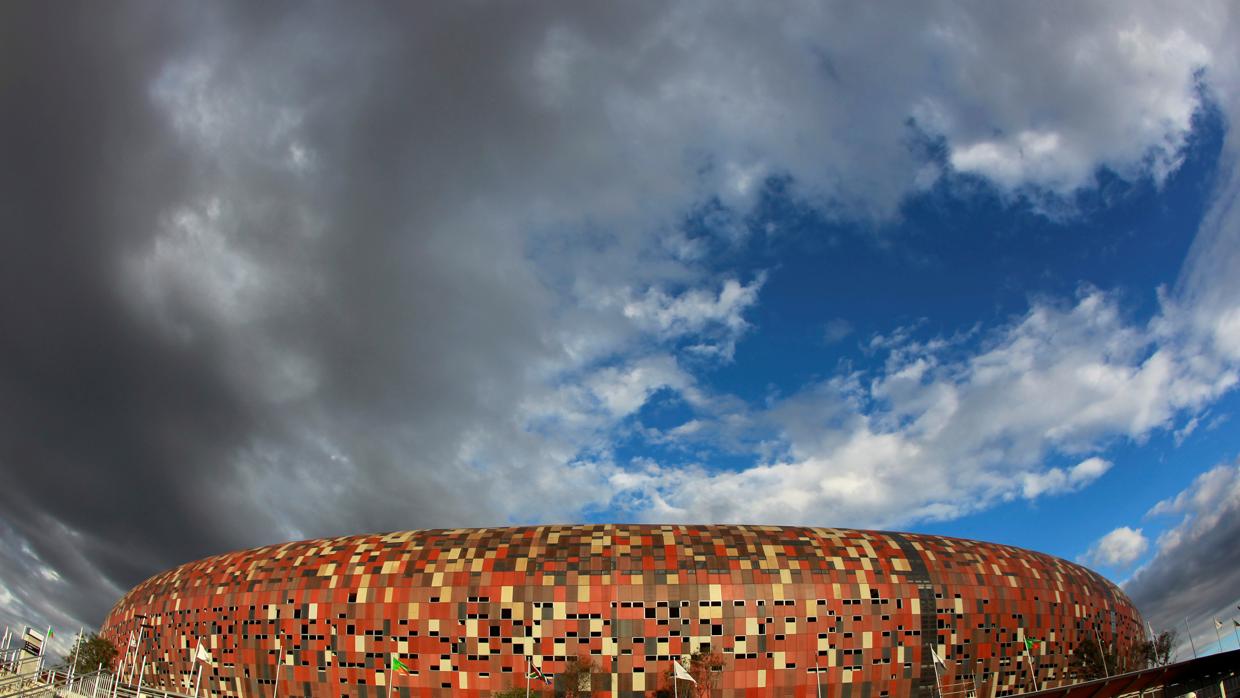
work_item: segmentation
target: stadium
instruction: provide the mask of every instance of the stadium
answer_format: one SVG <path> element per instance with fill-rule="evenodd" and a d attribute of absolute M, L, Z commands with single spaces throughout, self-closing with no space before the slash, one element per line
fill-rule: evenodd
<path fill-rule="evenodd" d="M 1073 654 L 1086 643 L 1114 644 L 1121 652 L 1143 639 L 1143 621 L 1124 594 L 1097 573 L 1062 559 L 1010 546 L 917 534 L 837 529 L 753 526 L 585 525 L 415 531 L 295 542 L 206 558 L 156 575 L 127 593 L 110 612 L 102 632 L 134 660 L 145 660 L 147 685 L 189 693 L 196 669 L 191 656 L 200 639 L 209 652 L 202 678 L 203 693 L 215 697 L 283 696 L 371 698 L 443 695 L 483 696 L 526 685 L 530 665 L 562 691 L 564 670 L 583 655 L 595 664 L 584 695 L 648 696 L 668 687 L 672 661 L 702 651 L 718 656 L 706 680 L 715 696 L 817 695 L 847 698 L 945 695 L 966 684 L 978 695 L 1006 695 L 1069 684 Z M 534 678 L 532 692 L 551 688 Z"/>

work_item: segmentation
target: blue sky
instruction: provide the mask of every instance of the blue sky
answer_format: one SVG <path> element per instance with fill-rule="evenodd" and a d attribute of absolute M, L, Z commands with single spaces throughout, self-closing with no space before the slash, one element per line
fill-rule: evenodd
<path fill-rule="evenodd" d="M 980 179 L 944 183 L 903 203 L 900 218 L 880 226 L 832 222 L 791 200 L 779 181 L 771 181 L 757 211 L 745 222 L 750 232 L 740 249 L 721 248 L 712 273 L 743 279 L 765 275 L 759 302 L 743 316 L 752 326 L 736 344 L 734 360 L 698 373 L 706 388 L 736 397 L 758 410 L 768 400 L 844 372 L 881 372 L 886 354 L 868 348 L 872 338 L 907 328 L 914 342 L 964 333 L 971 335 L 953 350 L 965 355 L 977 352 L 987 333 L 1028 312 L 1032 302 L 1068 303 L 1088 289 L 1111 295 L 1129 323 L 1146 322 L 1157 310 L 1157 292 L 1174 285 L 1213 190 L 1223 128 L 1218 115 L 1206 109 L 1196 118 L 1184 164 L 1160 186 L 1146 179 L 1126 183 L 1104 168 L 1097 171 L 1098 189 L 1080 192 L 1070 215 L 1051 217 L 1033 210 L 1028 201 L 1007 198 Z M 1132 477 L 1118 472 L 1101 478 L 1085 491 L 1032 501 L 1020 500 L 946 522 L 917 521 L 919 530 L 1009 542 L 1072 558 L 1083 554 L 1092 540 L 1081 535 L 1086 529 L 1102 535 L 1118 524 L 1135 520 L 1169 492 L 1179 492 L 1203 469 L 1234 458 L 1236 441 L 1226 415 L 1235 396 L 1225 395 L 1209 412 L 1200 431 L 1177 443 L 1174 433 L 1197 414 L 1189 411 L 1136 440 L 1117 436 L 1101 439 L 1094 453 L 1123 465 Z M 621 450 L 628 457 L 693 460 L 739 466 L 751 463 L 751 455 L 704 449 L 688 455 L 634 435 Z M 693 412 L 672 392 L 656 394 L 632 419 L 635 426 L 668 430 L 693 418 Z M 1074 463 L 1068 455 L 1049 453 L 1044 462 L 1060 467 Z M 710 223 L 697 215 L 687 226 L 707 228 Z M 618 514 L 606 509 L 601 520 Z M 1158 524 L 1146 527 L 1156 536 Z"/>
<path fill-rule="evenodd" d="M 1190 622 L 1197 637 L 1212 636 L 1211 617 L 1233 614 L 1240 575 L 1240 397 L 1240 174 L 1237 170 L 1240 73 L 1235 3 L 1062 4 L 801 6 L 796 9 L 689 2 L 647 6 L 320 6 L 293 13 L 248 5 L 127 4 L 69 22 L 36 4 L 6 3 L 0 21 L 32 39 L 0 48 L 29 80 L 0 95 L 0 113 L 20 174 L 0 197 L 8 234 L 0 235 L 0 259 L 23 260 L 0 278 L 0 310 L 10 323 L 0 347 L 0 527 L 0 620 L 11 625 L 93 626 L 124 591 L 154 572 L 206 555 L 293 539 L 399 529 L 581 521 L 718 522 L 902 529 L 1006 542 L 1083 562 L 1121 583 L 1158 628 Z"/>
<path fill-rule="evenodd" d="M 1158 310 L 1157 293 L 1174 285 L 1214 190 L 1225 125 L 1216 109 L 1205 103 L 1194 119 L 1181 166 L 1163 182 L 1122 180 L 1104 167 L 1095 172 L 1095 185 L 1057 203 L 1069 210 L 1049 215 L 1024 198 L 1007 196 L 982 178 L 957 176 L 902 202 L 899 217 L 881 224 L 833 221 L 789 195 L 787 181 L 769 179 L 758 204 L 740 223 L 747 231 L 740 244 L 717 244 L 711 218 L 718 201 L 687 218 L 683 226 L 715 244 L 705 259 L 713 275 L 749 282 L 762 277 L 760 299 L 743 316 L 749 327 L 736 343 L 733 360 L 701 366 L 695 374 L 704 389 L 734 397 L 755 410 L 806 385 L 848 372 L 881 373 L 888 355 L 869 346 L 873 338 L 906 329 L 912 342 L 968 334 L 952 351 L 962 355 L 976 353 L 989 334 L 1029 312 L 1031 303 L 1070 303 L 1085 292 L 1109 295 L 1128 324 L 1147 322 Z M 1185 411 L 1135 438 L 1113 433 L 1099 438 L 1090 452 L 1119 466 L 1079 491 L 997 504 L 953 519 L 911 519 L 902 525 L 921 531 L 1004 542 L 1080 559 L 1097 539 L 1119 526 L 1134 524 L 1151 540 L 1175 521 L 1143 517 L 1158 502 L 1188 486 L 1202 471 L 1237 458 L 1235 427 L 1228 416 L 1237 402 L 1228 392 L 1201 411 Z M 685 448 L 645 436 L 646 430 L 668 431 L 695 419 L 696 411 L 673 390 L 659 390 L 626 420 L 616 444 L 618 458 L 704 465 L 705 469 L 742 469 L 756 462 L 752 449 L 718 449 L 708 442 Z M 1152 545 L 1141 555 L 1097 567 L 1119 582 L 1155 552 Z M 1074 466 L 1073 456 L 1051 450 L 1040 461 L 1050 467 Z M 630 513 L 610 506 L 591 513 L 592 521 L 623 519 Z M 1196 417 L 1200 428 L 1180 438 L 1175 434 Z M 747 444 L 777 436 L 761 430 Z M 818 515 L 831 522 L 830 510 Z"/>

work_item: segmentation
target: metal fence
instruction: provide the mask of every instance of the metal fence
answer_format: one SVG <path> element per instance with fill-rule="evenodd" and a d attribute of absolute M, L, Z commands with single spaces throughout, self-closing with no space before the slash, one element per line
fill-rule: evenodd
<path fill-rule="evenodd" d="M 79 675 L 70 672 L 67 665 L 48 668 L 41 668 L 25 673 L 0 672 L 0 698 L 33 698 L 46 695 L 70 696 L 76 698 L 193 698 L 187 694 L 178 693 L 141 685 L 127 684 L 111 672 L 100 670 Z"/>

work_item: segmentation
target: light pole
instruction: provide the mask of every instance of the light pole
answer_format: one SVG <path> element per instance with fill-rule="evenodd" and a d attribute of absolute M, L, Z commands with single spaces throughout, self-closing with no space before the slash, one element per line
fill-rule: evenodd
<path fill-rule="evenodd" d="M 139 634 L 135 645 L 139 653 L 142 653 L 145 659 L 145 654 L 141 652 L 144 632 L 147 627 L 152 627 L 143 622 L 139 622 Z M 137 667 L 137 663 L 135 660 L 131 665 L 131 669 L 129 683 L 133 684 L 133 672 Z M 134 618 L 144 621 L 149 617 L 142 614 L 135 614 Z M 139 682 L 141 679 L 139 676 Z"/>

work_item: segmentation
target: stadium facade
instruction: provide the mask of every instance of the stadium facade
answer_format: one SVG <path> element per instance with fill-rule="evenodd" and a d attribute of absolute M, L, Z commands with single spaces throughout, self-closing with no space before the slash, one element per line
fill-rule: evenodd
<path fill-rule="evenodd" d="M 133 662 L 147 659 L 147 684 L 190 693 L 195 669 L 191 656 L 199 638 L 212 655 L 203 670 L 203 693 L 218 698 L 271 696 L 279 672 L 278 696 L 373 698 L 392 696 L 483 695 L 525 684 L 526 660 L 553 676 L 581 655 L 594 659 L 593 696 L 646 696 L 665 686 L 672 660 L 705 648 L 723 656 L 723 667 L 713 676 L 719 696 L 815 695 L 817 683 L 833 698 L 935 695 L 937 653 L 941 686 L 972 682 L 980 695 L 1004 695 L 1067 683 L 1072 655 L 1085 642 L 1115 643 L 1121 652 L 1144 637 L 1141 618 L 1122 591 L 1090 569 L 1051 556 L 1008 546 L 926 535 L 839 529 L 749 526 L 586 525 L 418 531 L 295 542 L 207 558 L 158 574 L 127 593 L 109 614 L 103 632 L 120 647 L 145 624 L 141 646 L 128 651 Z M 409 671 L 390 670 L 393 656 Z"/>

